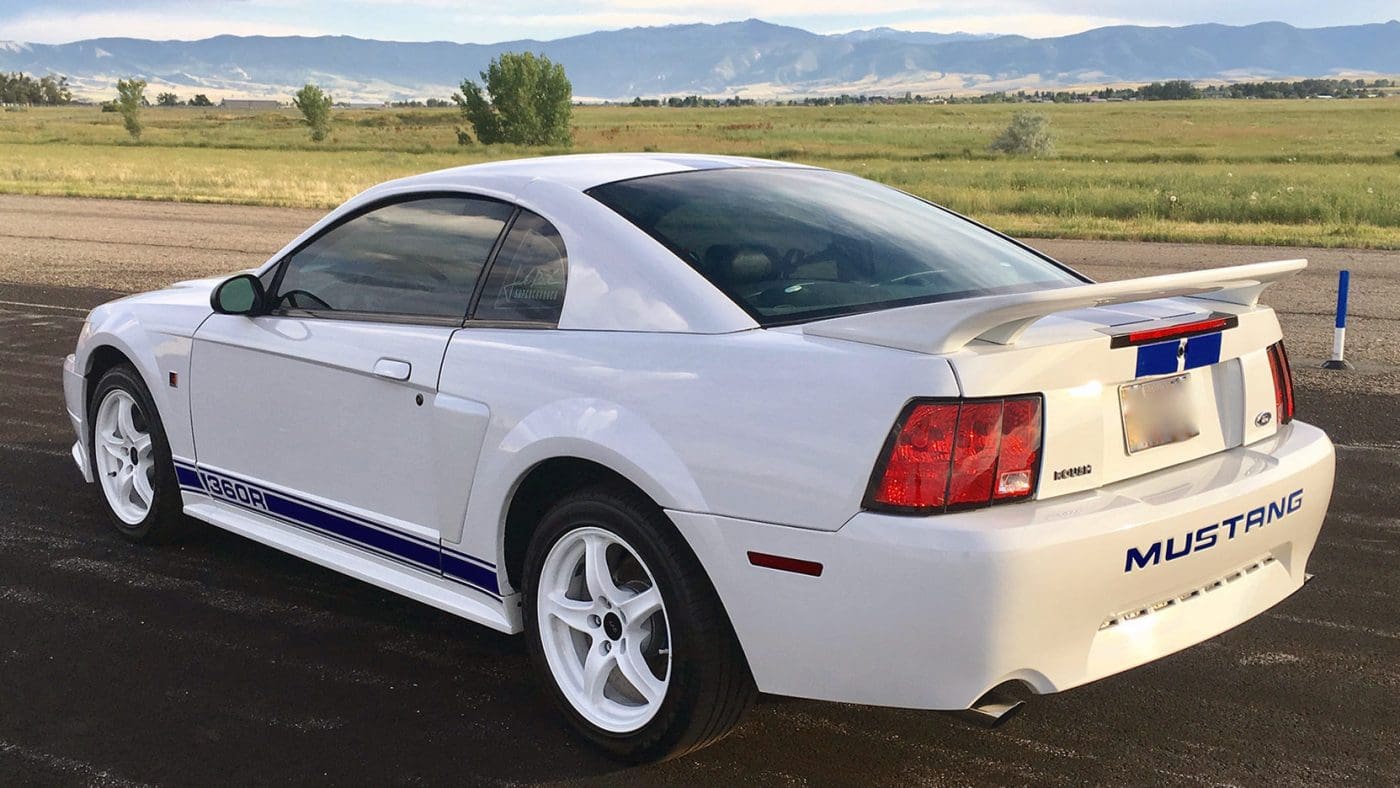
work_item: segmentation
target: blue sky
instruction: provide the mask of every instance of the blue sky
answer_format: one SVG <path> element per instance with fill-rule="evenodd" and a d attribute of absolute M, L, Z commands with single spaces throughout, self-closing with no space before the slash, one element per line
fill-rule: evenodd
<path fill-rule="evenodd" d="M 1243 24 L 1276 19 L 1306 28 L 1385 21 L 1400 15 L 1396 0 L 1355 0 L 1323 2 L 1316 0 L 1183 0 L 1147 2 L 1120 0 L 1002 0 L 992 3 L 969 0 L 768 0 L 606 0 L 602 2 L 568 2 L 561 0 L 323 0 L 127 0 L 118 3 L 93 0 L 0 0 L 0 40 L 56 43 L 102 36 L 126 36 L 159 39 L 195 39 L 220 34 L 310 35 L 339 34 L 394 40 L 443 40 L 484 43 L 526 38 L 549 39 L 601 29 L 697 22 L 719 22 L 755 17 L 823 33 L 886 25 L 903 29 L 947 32 L 1014 33 L 1036 37 L 1062 35 L 1112 24 L 1177 25 L 1204 22 Z"/>

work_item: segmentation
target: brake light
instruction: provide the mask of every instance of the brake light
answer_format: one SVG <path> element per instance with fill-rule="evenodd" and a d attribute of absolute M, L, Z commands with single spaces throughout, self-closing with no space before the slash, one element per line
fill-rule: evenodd
<path fill-rule="evenodd" d="M 1267 353 L 1274 385 L 1276 409 L 1275 414 L 1279 424 L 1287 424 L 1293 420 L 1295 408 L 1292 375 L 1283 342 L 1279 341 L 1269 347 Z"/>
<path fill-rule="evenodd" d="M 955 404 L 917 404 L 906 416 L 886 454 L 883 471 L 879 476 L 878 488 L 873 497 L 875 502 L 887 506 L 922 509 L 941 507 L 945 504 L 953 445 L 959 406 Z"/>
<path fill-rule="evenodd" d="M 1208 318 L 1166 326 L 1149 328 L 1112 335 L 1110 346 L 1116 348 L 1183 338 L 1229 329 L 1238 325 L 1238 317 L 1231 315 L 1215 314 Z"/>
<path fill-rule="evenodd" d="M 893 432 L 884 456 L 876 467 L 867 496 L 866 507 L 925 513 L 945 509 L 974 507 L 1031 496 L 1035 488 L 1042 434 L 1042 410 L 1039 396 L 950 402 L 912 402 Z"/>

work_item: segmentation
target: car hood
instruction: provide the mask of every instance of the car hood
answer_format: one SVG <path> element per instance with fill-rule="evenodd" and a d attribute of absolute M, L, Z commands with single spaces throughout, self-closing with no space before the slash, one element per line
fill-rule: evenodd
<path fill-rule="evenodd" d="M 137 320 L 146 330 L 165 335 L 190 337 L 213 311 L 210 302 L 211 293 L 216 286 L 234 274 L 181 281 L 162 289 L 128 296 L 102 305 L 93 310 L 89 318 L 93 325 L 98 326 L 127 317 Z"/>

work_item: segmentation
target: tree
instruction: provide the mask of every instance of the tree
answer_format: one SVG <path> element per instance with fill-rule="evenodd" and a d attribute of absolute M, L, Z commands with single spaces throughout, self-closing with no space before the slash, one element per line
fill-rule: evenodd
<path fill-rule="evenodd" d="M 124 80 L 118 80 L 117 85 L 118 94 L 117 107 L 122 116 L 124 126 L 133 139 L 139 141 L 142 130 L 142 126 L 139 116 L 140 109 L 145 101 L 144 92 L 147 85 L 146 81 L 132 78 Z"/>
<path fill-rule="evenodd" d="M 484 144 L 507 143 L 526 145 L 570 145 L 572 141 L 570 128 L 572 87 L 562 66 L 544 56 L 527 53 L 504 53 L 489 64 L 487 70 L 480 73 L 485 89 L 470 79 L 462 81 L 461 92 L 452 97 L 471 126 L 477 140 Z M 473 138 L 464 130 L 458 130 L 459 144 L 470 144 Z"/>
<path fill-rule="evenodd" d="M 213 106 L 212 101 L 208 98 L 206 94 L 196 94 L 189 102 L 189 106 L 198 107 L 209 107 Z"/>
<path fill-rule="evenodd" d="M 65 76 L 47 75 L 37 80 L 22 73 L 0 73 L 0 104 L 59 105 L 71 103 L 72 96 Z"/>
<path fill-rule="evenodd" d="M 313 84 L 308 83 L 294 95 L 293 103 L 300 110 L 309 126 L 312 140 L 319 142 L 325 139 L 329 133 L 330 125 L 330 113 L 333 102 L 332 97 Z"/>
<path fill-rule="evenodd" d="M 1201 91 L 1188 80 L 1173 80 L 1162 83 L 1155 82 L 1139 89 L 1139 95 L 1146 100 L 1176 100 L 1197 99 L 1201 98 Z M 1286 83 L 1272 83 L 1280 85 L 1286 85 Z"/>
<path fill-rule="evenodd" d="M 178 106 L 183 103 L 178 98 L 177 94 L 170 92 L 163 92 L 157 95 L 157 102 L 158 106 L 169 107 Z"/>
<path fill-rule="evenodd" d="M 1013 154 L 1029 154 L 1035 156 L 1047 156 L 1053 153 L 1053 136 L 1050 130 L 1048 119 L 1042 115 L 1030 112 L 1018 112 L 1013 115 L 1012 121 L 997 139 L 989 146 L 990 150 Z"/>

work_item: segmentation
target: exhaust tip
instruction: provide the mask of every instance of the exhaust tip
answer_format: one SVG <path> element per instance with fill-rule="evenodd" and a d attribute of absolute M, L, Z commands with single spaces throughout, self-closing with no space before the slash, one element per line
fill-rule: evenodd
<path fill-rule="evenodd" d="M 1025 706 L 1025 702 L 1005 695 L 994 689 L 980 697 L 969 709 L 953 712 L 953 715 L 969 723 L 988 729 L 998 728 L 1005 724 L 1020 713 Z"/>

